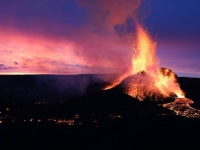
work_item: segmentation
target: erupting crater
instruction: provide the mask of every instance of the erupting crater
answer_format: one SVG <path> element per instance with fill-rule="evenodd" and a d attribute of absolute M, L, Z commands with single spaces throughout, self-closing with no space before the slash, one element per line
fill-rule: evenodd
<path fill-rule="evenodd" d="M 138 100 L 143 101 L 144 99 L 148 99 L 154 101 L 161 101 L 169 97 L 177 97 L 175 93 L 171 90 L 163 83 L 159 83 L 159 85 L 157 81 L 160 80 L 155 76 L 144 71 L 142 71 L 128 77 L 121 82 L 119 86 L 122 87 L 123 91 L 128 95 L 138 99 Z M 178 84 L 177 76 L 170 70 L 165 68 L 161 68 L 158 70 L 162 73 L 166 73 L 167 70 L 167 74 L 163 74 L 163 76 L 168 76 L 166 77 L 173 76 L 173 80 L 170 82 L 173 82 L 173 84 L 177 84 L 177 87 L 179 87 Z"/>
<path fill-rule="evenodd" d="M 191 118 L 200 118 L 200 111 L 193 108 L 189 105 L 194 101 L 185 98 L 185 93 L 182 91 L 178 82 L 178 76 L 174 72 L 167 68 L 160 68 L 158 59 L 156 55 L 156 43 L 152 39 L 148 32 L 138 23 L 136 23 L 136 34 L 134 43 L 132 49 L 133 53 L 131 66 L 128 71 L 124 73 L 104 88 L 104 90 L 110 89 L 116 86 L 122 87 L 124 93 L 141 101 L 146 99 L 154 101 L 162 101 L 171 98 L 175 99 L 174 102 L 162 104 L 163 107 L 174 111 L 178 115 L 179 115 Z"/>

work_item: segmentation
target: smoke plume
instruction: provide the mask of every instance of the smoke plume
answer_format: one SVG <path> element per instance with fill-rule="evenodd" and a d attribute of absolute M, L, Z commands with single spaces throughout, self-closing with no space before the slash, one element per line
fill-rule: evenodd
<path fill-rule="evenodd" d="M 52 0 L 48 1 L 38 1 L 33 5 L 24 0 L 20 0 L 17 2 L 13 0 L 7 2 L 1 2 L 0 11 L 8 12 L 4 15 L 6 16 L 0 15 L 0 20 L 5 20 L 0 23 L 0 50 L 1 52 L 0 61 L 5 67 L 11 69 L 1 69 L 0 73 L 11 73 L 15 72 L 36 73 L 65 74 L 94 73 L 108 73 L 117 72 L 130 64 L 131 57 L 130 44 L 130 33 L 132 34 L 134 30 L 134 19 L 138 16 L 137 11 L 141 3 L 141 0 L 111 0 L 107 1 L 95 0 L 68 0 L 58 1 Z"/>

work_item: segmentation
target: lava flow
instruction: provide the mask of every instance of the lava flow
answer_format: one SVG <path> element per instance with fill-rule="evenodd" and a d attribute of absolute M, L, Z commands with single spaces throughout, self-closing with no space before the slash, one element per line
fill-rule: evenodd
<path fill-rule="evenodd" d="M 181 89 L 179 84 L 177 75 L 169 69 L 165 68 L 160 68 L 158 59 L 156 55 L 156 43 L 152 39 L 148 32 L 138 23 L 136 23 L 136 28 L 137 30 L 136 35 L 136 39 L 132 49 L 133 52 L 131 68 L 110 84 L 103 89 L 105 90 L 110 89 L 118 85 L 124 88 L 124 92 L 128 95 L 138 99 L 138 100 L 142 101 L 146 99 L 157 101 L 163 100 L 167 98 L 175 98 L 174 102 L 163 104 L 162 106 L 169 109 L 174 111 L 178 115 L 191 118 L 200 118 L 200 110 L 196 110 L 189 105 L 194 101 L 185 98 L 185 94 Z"/>
<path fill-rule="evenodd" d="M 168 103 L 162 105 L 163 107 L 169 109 L 169 110 L 173 110 L 175 113 L 177 115 L 189 118 L 200 118 L 200 110 L 198 110 L 190 106 L 190 104 L 193 104 L 193 101 L 189 99 L 185 98 L 176 98 L 174 102 Z"/>

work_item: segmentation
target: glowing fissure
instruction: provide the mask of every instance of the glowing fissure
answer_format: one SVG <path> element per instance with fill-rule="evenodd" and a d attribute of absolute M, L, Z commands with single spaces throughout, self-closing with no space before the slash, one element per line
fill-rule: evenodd
<path fill-rule="evenodd" d="M 184 93 L 181 89 L 176 76 L 170 69 L 164 68 L 159 68 L 159 63 L 158 59 L 156 55 L 156 44 L 152 39 L 148 32 L 138 23 L 136 23 L 136 28 L 137 30 L 135 43 L 133 45 L 132 52 L 133 50 L 132 65 L 130 71 L 125 73 L 109 85 L 103 89 L 109 89 L 114 87 L 120 83 L 122 81 L 129 76 L 133 76 L 132 79 L 129 79 L 128 82 L 124 82 L 122 86 L 125 86 L 125 93 L 142 101 L 143 100 L 148 97 L 150 97 L 154 95 L 155 99 L 155 100 L 161 96 L 165 98 L 169 97 L 173 95 L 174 95 L 179 98 L 183 98 L 185 97 Z"/>

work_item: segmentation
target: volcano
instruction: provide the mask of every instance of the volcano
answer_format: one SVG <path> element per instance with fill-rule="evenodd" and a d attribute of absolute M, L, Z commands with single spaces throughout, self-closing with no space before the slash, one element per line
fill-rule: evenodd
<path fill-rule="evenodd" d="M 165 88 L 165 92 L 168 93 L 170 93 L 165 96 L 163 95 L 163 91 L 162 91 L 157 87 L 156 82 L 154 76 L 153 76 L 147 72 L 143 71 L 133 75 L 126 78 L 121 82 L 119 86 L 123 89 L 124 93 L 128 94 L 128 95 L 138 99 L 138 100 L 143 101 L 144 99 L 148 99 L 154 101 L 160 101 L 170 98 L 176 97 L 176 95 L 166 87 L 163 88 Z M 176 74 L 169 69 L 165 68 L 160 68 L 159 70 L 162 74 L 162 75 L 167 77 L 172 76 L 174 77 L 172 82 L 175 84 L 178 84 L 178 78 Z"/>
<path fill-rule="evenodd" d="M 165 91 L 170 94 L 166 95 L 168 96 L 163 95 L 162 91 L 158 88 L 157 89 L 156 83 L 154 77 L 150 74 L 144 71 L 141 71 L 136 74 L 130 76 L 126 78 L 117 86 L 113 89 L 120 89 L 123 93 L 128 95 L 140 101 L 151 102 L 157 102 L 157 106 L 161 106 L 164 108 L 166 108 L 176 115 L 189 118 L 200 118 L 200 110 L 196 109 L 191 106 L 194 102 L 193 100 L 186 98 L 178 98 L 176 94 L 175 94 L 166 87 Z M 174 72 L 169 69 L 165 68 L 160 68 L 159 70 L 162 74 L 164 76 L 168 76 L 166 77 L 172 76 L 174 77 L 173 84 L 175 84 L 179 85 L 178 78 L 178 77 Z M 156 106 L 153 108 L 158 109 Z M 158 113 L 160 113 L 159 111 L 161 110 L 160 107 Z"/>
<path fill-rule="evenodd" d="M 103 89 L 109 89 L 119 85 L 120 82 L 126 94 L 141 101 L 145 99 L 146 98 L 150 98 L 153 100 L 158 100 L 171 97 L 176 96 L 180 98 L 184 98 L 185 96 L 184 92 L 181 89 L 177 79 L 177 75 L 171 70 L 167 68 L 160 68 L 158 59 L 156 55 L 156 44 L 152 39 L 150 35 L 141 24 L 137 23 L 136 24 L 136 37 L 135 35 L 136 40 L 134 42 L 132 50 L 133 53 L 132 58 L 131 65 L 128 71 L 124 73 Z"/>

